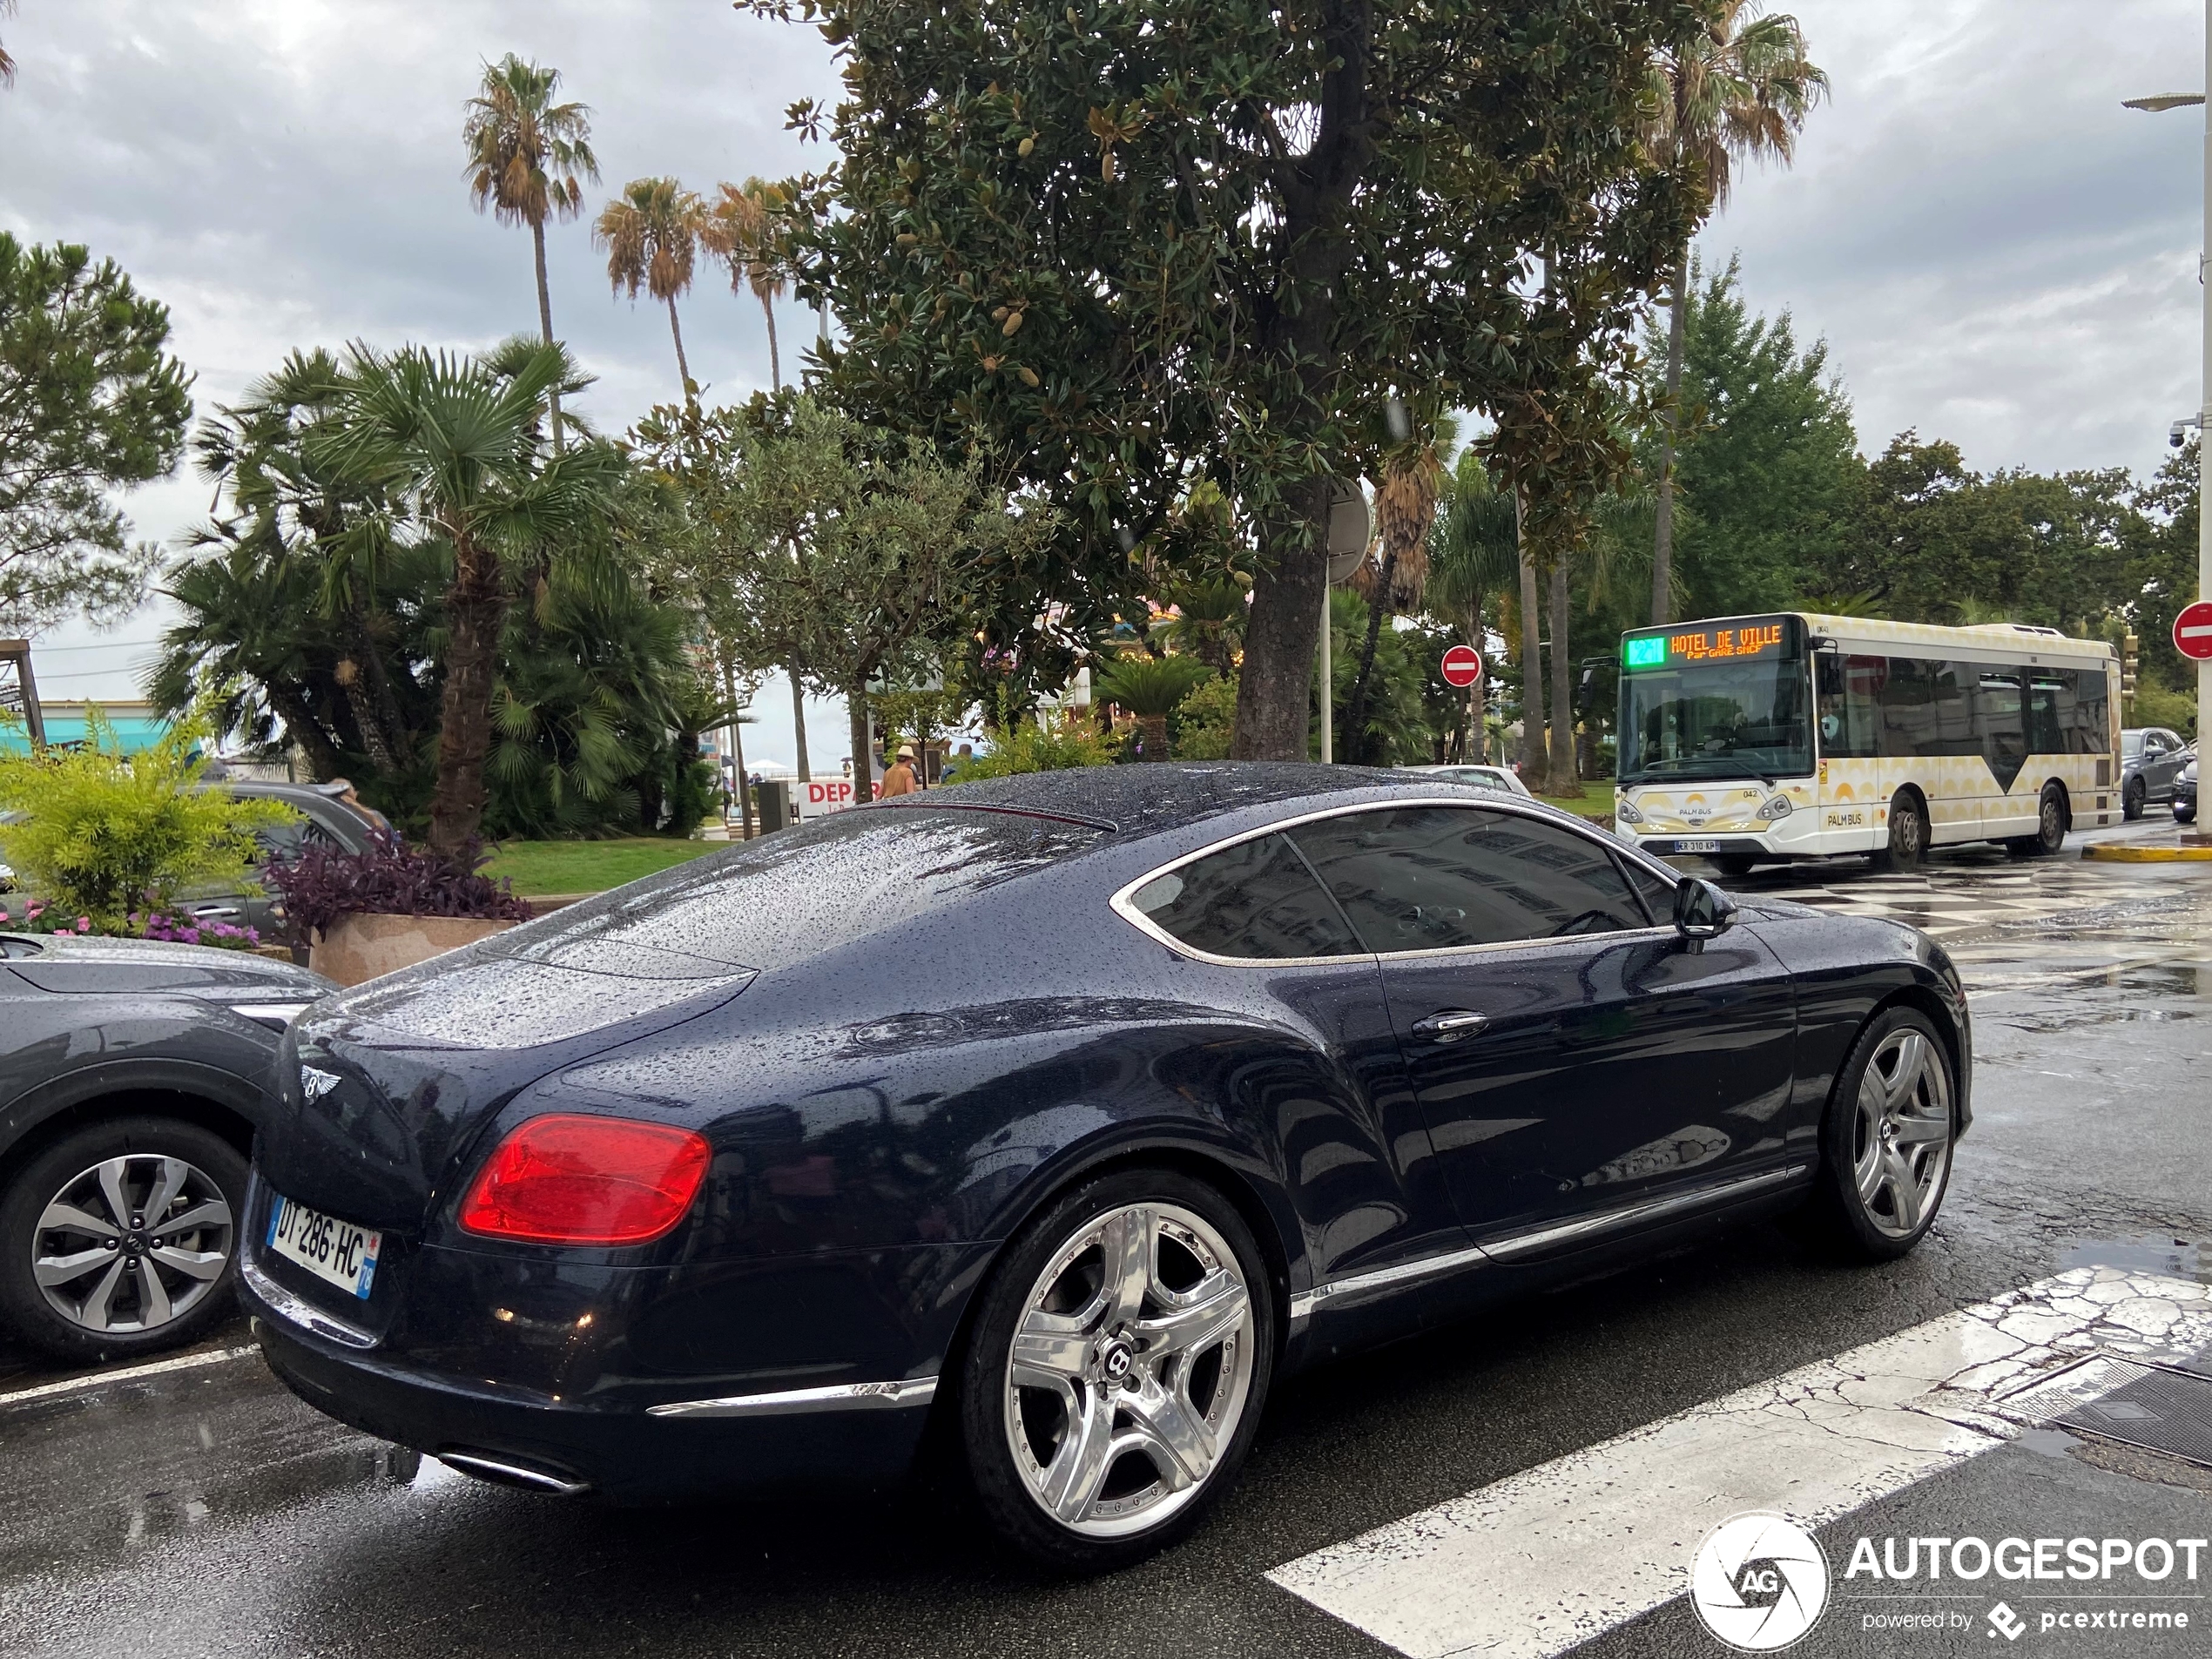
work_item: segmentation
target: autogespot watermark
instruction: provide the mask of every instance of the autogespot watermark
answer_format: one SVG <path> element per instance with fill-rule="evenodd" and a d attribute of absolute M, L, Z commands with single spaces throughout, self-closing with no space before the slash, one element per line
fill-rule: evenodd
<path fill-rule="evenodd" d="M 1862 1631 L 1899 1635 L 1966 1630 L 1979 1623 L 1990 1639 L 2010 1644 L 2034 1633 L 2135 1635 L 2188 1631 L 2204 1623 L 2202 1577 L 2212 1541 L 2204 1538 L 1979 1537 L 1860 1535 L 1852 1544 L 1837 1599 L 1851 1603 Z M 1832 1575 L 1824 1554 L 1809 1531 L 1780 1514 L 1754 1512 L 1731 1517 L 1708 1534 L 1693 1558 L 1689 1601 L 1707 1630 L 1723 1643 L 1746 1652 L 1777 1652 L 1797 1642 L 1820 1622 L 1831 1602 Z M 1975 1607 L 1999 1581 L 2023 1609 L 2003 1599 Z"/>

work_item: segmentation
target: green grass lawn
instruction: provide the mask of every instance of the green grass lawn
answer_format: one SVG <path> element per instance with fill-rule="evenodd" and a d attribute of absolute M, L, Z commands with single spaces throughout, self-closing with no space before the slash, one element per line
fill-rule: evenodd
<path fill-rule="evenodd" d="M 648 836 L 592 841 L 559 840 L 512 840 L 500 844 L 485 870 L 492 878 L 511 877 L 516 894 L 526 896 L 582 894 L 603 891 L 722 848 L 727 844 Z"/>
<path fill-rule="evenodd" d="M 1613 792 L 1609 785 L 1593 784 L 1585 786 L 1585 792 L 1580 797 L 1564 797 L 1540 794 L 1535 798 L 1548 805 L 1582 816 L 1610 815 L 1613 806 Z"/>

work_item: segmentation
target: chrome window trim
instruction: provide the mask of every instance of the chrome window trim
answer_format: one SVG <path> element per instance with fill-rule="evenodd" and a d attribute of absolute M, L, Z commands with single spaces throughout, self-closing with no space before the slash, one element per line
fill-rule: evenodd
<path fill-rule="evenodd" d="M 928 1404 L 934 1398 L 940 1379 L 934 1377 L 853 1384 L 659 1404 L 647 1407 L 647 1415 L 661 1418 L 709 1417 L 767 1417 L 841 1410 L 898 1408 Z"/>
<path fill-rule="evenodd" d="M 274 1280 L 251 1261 L 241 1249 L 239 1260 L 242 1278 L 256 1297 L 280 1318 L 321 1338 L 351 1348 L 366 1350 L 376 1347 L 380 1339 L 374 1334 L 320 1311 Z"/>
<path fill-rule="evenodd" d="M 1583 838 L 1608 853 L 1638 855 L 1649 873 L 1679 886 L 1683 875 L 1626 842 L 1564 817 L 1555 817 L 1536 802 L 1479 786 L 1463 786 L 1474 793 L 1449 797 L 1419 796 L 1339 806 L 1303 813 L 1232 835 L 1162 864 L 1118 888 L 1108 901 L 1116 912 L 1142 933 L 1184 958 L 1216 966 L 1264 969 L 1345 964 L 1360 960 L 1388 961 L 1527 948 L 1595 940 L 1629 941 L 1674 935 L 1671 923 L 1608 934 L 1507 941 L 1418 950 L 1377 953 L 1364 950 L 1329 956 L 1278 958 L 1230 957 L 1198 949 L 1174 938 L 1133 904 L 1133 894 L 1150 882 L 1186 866 L 1248 842 L 1308 824 L 1354 814 L 1411 807 L 1448 807 L 1499 812 L 1534 820 Z"/>
<path fill-rule="evenodd" d="M 1777 1169 L 1756 1172 L 1686 1191 L 1634 1201 L 1603 1211 L 1487 1240 L 1483 1244 L 1324 1283 L 1291 1298 L 1289 1316 L 1294 1324 L 1308 1318 L 1315 1309 L 1335 1297 L 1386 1287 L 1469 1266 L 1504 1263 L 1548 1245 L 1602 1233 L 1717 1202 L 1810 1174 L 1812 1164 L 1797 1163 Z"/>

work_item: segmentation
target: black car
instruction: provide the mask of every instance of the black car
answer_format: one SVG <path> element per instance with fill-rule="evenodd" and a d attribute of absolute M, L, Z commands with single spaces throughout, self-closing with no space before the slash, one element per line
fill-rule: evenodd
<path fill-rule="evenodd" d="M 936 1427 L 957 1450 L 995 1524 L 1037 1556 L 1088 1569 L 1132 1559 L 1191 1525 L 1244 1458 L 1272 1382 L 1298 1366 L 1749 1217 L 1809 1204 L 1862 1256 L 1895 1258 L 1925 1233 L 1968 1116 L 1969 1024 L 1958 976 L 1940 948 L 1909 927 L 1730 898 L 1540 804 L 1399 774 L 1293 765 L 1153 764 L 1007 779 L 902 798 L 746 843 L 316 1005 L 287 1035 L 284 1110 L 259 1142 L 241 1287 L 272 1366 L 311 1405 L 478 1475 L 543 1491 L 646 1499 L 895 1475 Z"/>
<path fill-rule="evenodd" d="M 2167 728 L 2129 728 L 2121 732 L 2121 786 L 2124 819 L 2131 822 L 2142 817 L 2147 806 L 2171 800 L 2178 777 L 2192 757 L 2188 744 L 2175 732 Z"/>
<path fill-rule="evenodd" d="M 0 1324 L 53 1355 L 79 1360 L 130 1357 L 185 1343 L 233 1311 L 238 1218 L 244 1211 L 251 1140 L 275 1103 L 267 1089 L 284 1023 L 331 984 L 307 970 L 248 954 L 144 941 L 0 934 Z"/>
<path fill-rule="evenodd" d="M 2194 823 L 2197 814 L 2199 759 L 2194 752 L 2175 780 L 2172 797 L 2172 812 L 2175 819 L 2181 823 Z"/>
<path fill-rule="evenodd" d="M 229 779 L 205 786 L 221 789 L 242 799 L 274 800 L 293 809 L 295 816 L 290 823 L 258 832 L 259 854 L 249 884 L 219 888 L 204 886 L 183 896 L 179 907 L 201 921 L 216 921 L 257 929 L 264 938 L 273 938 L 282 924 L 280 901 L 260 880 L 260 870 L 270 863 L 289 862 L 304 846 L 321 844 L 357 853 L 366 850 L 374 832 L 389 826 L 374 810 L 345 798 L 351 786 L 346 784 L 308 784 Z"/>

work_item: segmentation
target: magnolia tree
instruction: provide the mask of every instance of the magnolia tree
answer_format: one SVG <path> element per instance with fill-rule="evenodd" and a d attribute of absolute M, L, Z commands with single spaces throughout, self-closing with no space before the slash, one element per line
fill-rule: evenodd
<path fill-rule="evenodd" d="M 1429 0 L 1420 5 L 1345 0 L 1286 8 L 1242 1 L 1085 0 L 1064 7 L 996 0 L 920 9 L 873 0 L 746 0 L 758 14 L 814 21 L 841 55 L 846 96 L 833 112 L 795 105 L 793 125 L 835 142 L 840 162 L 794 191 L 788 214 L 799 297 L 835 307 L 846 339 L 817 353 L 826 395 L 867 419 L 921 435 L 947 454 L 979 455 L 990 482 L 1037 492 L 1061 509 L 1052 558 L 1006 571 L 983 627 L 1003 637 L 1042 615 L 1106 612 L 1130 590 L 1130 553 L 1203 481 L 1220 489 L 1259 556 L 1239 689 L 1235 752 L 1251 758 L 1304 757 L 1332 482 L 1370 469 L 1377 408 L 1394 395 L 1418 407 L 1489 408 L 1507 395 L 1541 413 L 1549 384 L 1587 381 L 1598 313 L 1628 314 L 1703 207 L 1696 179 L 1660 169 L 1641 137 L 1656 116 L 1650 64 L 1704 21 L 1689 0 Z M 1520 446 L 1530 485 L 1586 447 L 1577 437 Z M 1571 296 L 1548 300 L 1536 273 L 1540 251 L 1575 272 Z"/>

